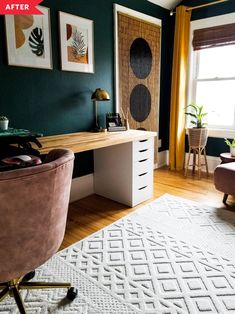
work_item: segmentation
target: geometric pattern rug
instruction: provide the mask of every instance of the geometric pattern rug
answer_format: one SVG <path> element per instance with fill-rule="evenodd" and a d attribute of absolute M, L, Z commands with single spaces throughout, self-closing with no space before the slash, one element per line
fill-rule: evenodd
<path fill-rule="evenodd" d="M 46 281 L 71 281 L 79 290 L 78 296 L 73 302 L 69 302 L 65 299 L 66 293 L 64 289 L 20 291 L 29 313 L 36 314 L 59 313 L 80 314 L 130 314 L 134 313 L 159 314 L 229 313 L 235 313 L 235 213 L 210 207 L 192 201 L 166 194 L 161 197 L 90 236 L 58 253 L 41 267 L 36 270 L 35 280 Z M 12 298 L 7 297 L 0 305 L 0 313 L 19 313 Z"/>

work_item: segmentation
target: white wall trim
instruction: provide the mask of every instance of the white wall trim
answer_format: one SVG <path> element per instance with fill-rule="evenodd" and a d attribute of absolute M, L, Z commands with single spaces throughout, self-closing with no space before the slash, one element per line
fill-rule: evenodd
<path fill-rule="evenodd" d="M 235 17 L 235 13 L 227 13 L 229 14 L 225 14 L 207 18 L 195 20 L 191 21 L 191 40 L 192 38 L 193 32 L 195 29 L 206 28 L 215 26 L 219 25 L 223 25 L 227 24 L 234 23 Z"/>
<path fill-rule="evenodd" d="M 156 5 L 160 6 L 166 9 L 173 9 L 182 1 L 177 0 L 179 1 L 173 0 L 147 0 L 148 1 L 155 4 Z"/>
<path fill-rule="evenodd" d="M 166 151 L 159 152 L 158 155 L 158 163 L 153 167 L 156 169 L 167 165 L 168 167 L 169 163 L 169 150 L 164 150 Z M 217 165 L 218 165 L 221 163 L 221 159 L 219 157 L 211 156 L 207 156 L 208 167 L 209 169 L 209 173 L 213 173 Z M 191 154 L 190 164 L 192 164 L 193 155 Z M 185 155 L 185 160 L 187 160 L 188 154 L 187 152 Z M 204 167 L 203 166 L 202 171 L 206 171 L 206 168 Z M 202 163 L 204 163 L 203 156 L 202 157 Z"/>
<path fill-rule="evenodd" d="M 188 104 L 195 100 L 195 97 L 194 76 L 196 72 L 194 59 L 196 56 L 193 52 L 193 48 L 192 44 L 194 31 L 200 29 L 233 23 L 234 23 L 235 19 L 235 12 L 226 14 L 215 16 L 209 18 L 205 18 L 191 21 L 190 24 L 189 48 L 189 66 L 188 81 L 187 102 Z M 226 128 L 216 129 L 212 127 L 209 130 L 209 137 L 224 138 L 222 137 L 235 138 L 235 131 L 232 129 L 224 129 Z M 186 117 L 186 124 L 188 128 L 188 126 L 190 119 Z"/>
<path fill-rule="evenodd" d="M 72 182 L 70 198 L 70 202 L 73 202 L 90 195 L 95 193 L 94 188 L 94 173 L 88 175 L 76 178 L 73 179 Z M 169 150 L 164 150 L 166 151 L 159 152 L 158 155 L 158 163 L 154 165 L 155 170 L 156 169 L 164 166 L 169 165 Z M 216 166 L 220 164 L 221 162 L 220 158 L 218 157 L 211 156 L 207 156 L 208 167 L 210 173 L 213 173 Z M 202 171 L 205 171 L 205 168 L 203 166 Z M 187 152 L 185 158 L 187 158 L 188 154 Z M 191 164 L 192 162 L 192 154 L 191 156 Z"/>
<path fill-rule="evenodd" d="M 88 175 L 76 178 L 73 179 L 72 182 L 70 198 L 70 202 L 73 202 L 80 199 L 92 194 L 94 194 L 94 175 L 93 173 Z"/>
<path fill-rule="evenodd" d="M 73 179 L 72 181 L 70 198 L 70 202 L 73 202 L 90 195 L 95 193 L 94 188 L 94 173 L 91 173 L 91 174 Z M 158 153 L 158 163 L 154 165 L 154 169 L 156 169 L 168 164 L 168 159 L 169 151 L 167 150 Z"/>
<path fill-rule="evenodd" d="M 235 130 L 227 129 L 218 129 L 208 128 L 208 137 L 223 138 L 227 138 L 231 139 L 235 138 Z M 188 129 L 186 126 L 185 130 L 187 135 L 188 135 Z"/>
<path fill-rule="evenodd" d="M 165 151 L 158 152 L 158 162 L 154 165 L 154 169 L 155 169 L 165 166 L 169 164 L 169 150 L 165 150 Z"/>
<path fill-rule="evenodd" d="M 233 139 L 235 136 L 235 130 L 227 129 L 216 129 L 208 128 L 208 137 L 225 138 L 229 138 Z"/>
<path fill-rule="evenodd" d="M 207 160 L 209 171 L 209 173 L 214 173 L 214 171 L 217 165 L 219 165 L 221 163 L 221 159 L 219 157 L 211 156 L 207 156 Z M 192 155 L 191 153 L 190 164 L 192 164 L 193 157 L 193 153 Z M 201 171 L 206 172 L 206 167 L 202 167 L 201 170 Z M 186 153 L 185 159 L 186 161 L 188 157 L 188 153 Z M 204 163 L 204 159 L 202 155 L 201 159 L 202 157 L 202 163 Z M 191 169 L 192 169 L 192 167 L 188 168 Z M 197 171 L 197 168 L 196 169 Z"/>

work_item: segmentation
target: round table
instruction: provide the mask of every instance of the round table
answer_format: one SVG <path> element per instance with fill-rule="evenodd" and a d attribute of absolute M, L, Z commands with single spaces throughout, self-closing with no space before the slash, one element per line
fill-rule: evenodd
<path fill-rule="evenodd" d="M 231 153 L 222 153 L 220 154 L 221 162 L 222 163 L 224 163 L 235 162 L 235 156 L 231 156 Z"/>

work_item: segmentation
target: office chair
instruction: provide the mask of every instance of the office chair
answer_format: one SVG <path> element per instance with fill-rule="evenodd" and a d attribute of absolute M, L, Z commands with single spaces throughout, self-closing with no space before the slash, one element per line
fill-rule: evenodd
<path fill-rule="evenodd" d="M 2 172 L 0 172 L 0 266 L 0 302 L 8 295 L 14 297 L 20 313 L 25 314 L 26 310 L 24 303 L 19 292 L 20 289 L 29 289 L 70 288 L 67 295 L 72 300 L 76 295 L 77 291 L 71 287 L 70 283 L 29 282 L 24 279 L 29 278 L 36 268 L 43 264 L 55 254 L 59 248 L 63 239 L 65 230 L 72 176 L 74 155 L 72 151 L 65 149 L 57 149 L 51 151 L 46 157 L 45 162 L 41 165 Z"/>

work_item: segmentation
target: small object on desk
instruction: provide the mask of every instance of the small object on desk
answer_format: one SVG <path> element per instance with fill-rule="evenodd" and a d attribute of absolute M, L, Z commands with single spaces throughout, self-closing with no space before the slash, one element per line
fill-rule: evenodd
<path fill-rule="evenodd" d="M 93 132 L 105 132 L 106 129 L 101 127 L 99 124 L 98 119 L 97 106 L 97 102 L 104 101 L 109 101 L 110 99 L 110 97 L 107 91 L 103 89 L 99 88 L 97 88 L 93 94 L 92 92 L 91 100 L 93 101 L 95 112 L 95 127 L 90 131 Z"/>
<path fill-rule="evenodd" d="M 123 126 L 122 123 L 121 118 L 119 113 L 108 113 L 106 116 L 106 124 L 109 132 L 122 131 L 126 131 L 126 126 Z"/>
<path fill-rule="evenodd" d="M 129 130 L 130 129 L 129 125 L 128 116 L 128 112 L 127 110 L 127 115 L 126 117 L 123 111 L 122 107 L 120 108 L 121 110 L 123 119 L 124 125 L 126 128 L 126 130 Z"/>
<path fill-rule="evenodd" d="M 8 118 L 5 116 L 0 116 L 0 129 L 1 131 L 9 129 L 8 128 L 9 121 Z"/>
<path fill-rule="evenodd" d="M 110 126 L 109 128 L 108 126 L 108 131 L 111 132 L 126 131 L 126 127 L 124 126 Z"/>
<path fill-rule="evenodd" d="M 126 128 L 126 130 L 129 130 L 130 129 L 129 124 L 129 123 L 128 119 L 124 119 L 124 125 Z"/>
<path fill-rule="evenodd" d="M 230 154 L 232 153 L 221 153 L 220 156 L 221 161 L 222 165 L 224 163 L 235 162 L 235 157 Z"/>

